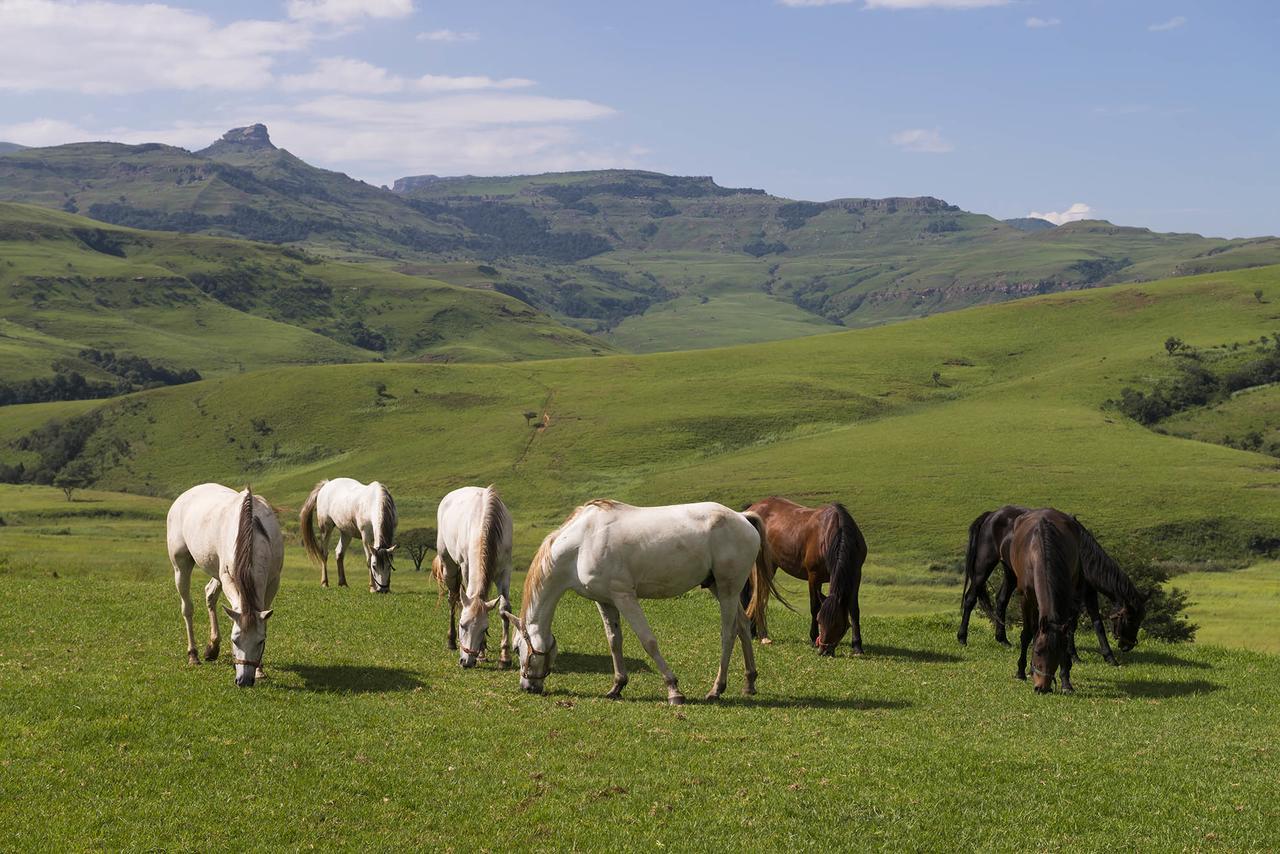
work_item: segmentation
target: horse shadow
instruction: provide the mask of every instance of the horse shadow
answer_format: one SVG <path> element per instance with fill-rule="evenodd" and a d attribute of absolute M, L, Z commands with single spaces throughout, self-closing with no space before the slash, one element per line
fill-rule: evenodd
<path fill-rule="evenodd" d="M 613 674 L 612 655 L 564 651 L 557 653 L 554 666 L 555 671 L 565 673 L 576 673 Z M 653 673 L 646 659 L 627 658 L 624 654 L 624 665 L 628 674 L 639 672 Z"/>
<path fill-rule="evenodd" d="M 302 686 L 281 685 L 282 690 L 305 691 L 315 693 L 334 693 L 355 694 L 407 692 L 426 686 L 415 673 L 405 669 L 365 665 L 325 665 L 287 664 L 278 666 L 279 671 L 294 673 L 302 679 Z"/>
<path fill-rule="evenodd" d="M 1224 689 L 1222 685 L 1201 679 L 1185 680 L 1161 680 L 1123 679 L 1115 682 L 1115 689 L 1118 694 L 1134 698 L 1163 699 L 1212 693 Z"/>
<path fill-rule="evenodd" d="M 821 696 L 769 697 L 751 696 L 725 696 L 707 705 L 717 704 L 722 706 L 792 709 L 856 711 L 901 710 L 914 706 L 910 701 L 852 697 L 846 698 L 837 698 Z"/>
<path fill-rule="evenodd" d="M 931 664 L 945 664 L 960 663 L 965 660 L 960 655 L 929 650 L 921 650 L 904 648 L 879 644 L 867 644 L 863 646 L 867 657 L 882 658 Z"/>
<path fill-rule="evenodd" d="M 1149 650 L 1135 651 L 1127 653 L 1118 653 L 1122 663 L 1149 664 L 1183 667 L 1188 667 L 1200 669 L 1212 669 L 1212 665 L 1206 662 L 1190 660 L 1164 652 Z"/>

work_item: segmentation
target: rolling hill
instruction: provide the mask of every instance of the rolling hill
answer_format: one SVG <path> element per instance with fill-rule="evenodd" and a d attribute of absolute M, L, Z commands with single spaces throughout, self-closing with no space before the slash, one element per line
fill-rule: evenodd
<path fill-rule="evenodd" d="M 1280 266 L 1033 298 L 880 327 L 774 343 L 693 352 L 495 365 L 360 364 L 270 369 L 141 393 L 106 403 L 13 407 L 0 436 L 0 463 L 34 465 L 49 443 L 12 444 L 41 424 L 59 420 L 86 426 L 82 458 L 101 488 L 167 496 L 202 481 L 251 482 L 276 501 L 294 506 L 318 478 L 344 474 L 390 482 L 406 518 L 429 518 L 440 495 L 461 484 L 497 482 L 516 515 L 518 551 L 526 557 L 542 534 L 582 500 L 603 495 L 645 504 L 711 499 L 732 505 L 775 492 L 808 501 L 845 500 L 865 530 L 876 564 L 915 568 L 953 563 L 968 522 L 980 511 L 1012 499 L 1077 511 L 1117 552 L 1183 560 L 1255 560 L 1279 542 L 1274 509 L 1280 471 L 1270 456 L 1154 433 L 1104 406 L 1123 386 L 1175 371 L 1161 344 L 1171 333 L 1201 345 L 1257 336 L 1280 322 L 1275 305 L 1255 300 L 1253 290 L 1280 284 Z"/>
<path fill-rule="evenodd" d="M 617 346 L 634 351 L 674 350 L 788 338 L 909 318 L 1028 295 L 1279 263 L 1280 240 L 1217 240 L 1086 221 L 1054 228 L 1043 221 L 1001 221 L 931 198 L 839 199 L 823 202 L 793 201 L 755 189 L 722 187 L 709 178 L 624 170 L 485 178 L 420 176 L 399 179 L 391 191 L 312 166 L 273 144 L 264 126 L 233 129 L 209 147 L 195 153 L 168 146 L 94 142 L 14 151 L 0 158 L 0 199 L 71 211 L 123 226 L 242 238 L 293 245 L 319 255 L 463 285 L 499 290 Z"/>
<path fill-rule="evenodd" d="M 121 351 L 211 376 L 271 366 L 394 359 L 500 360 L 608 352 L 610 348 L 508 296 L 370 267 L 326 260 L 299 249 L 211 237 L 133 230 L 31 206 L 0 203 L 0 382 L 53 374 L 55 362 L 94 377 L 98 372 L 78 356 L 84 348 Z"/>

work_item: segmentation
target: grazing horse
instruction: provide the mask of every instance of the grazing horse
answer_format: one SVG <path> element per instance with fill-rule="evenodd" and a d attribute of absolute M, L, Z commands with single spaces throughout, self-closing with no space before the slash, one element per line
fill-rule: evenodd
<path fill-rule="evenodd" d="M 448 592 L 450 605 L 449 649 L 459 649 L 459 664 L 465 668 L 474 667 L 486 648 L 490 612 L 495 606 L 510 612 L 509 590 L 512 568 L 513 521 L 509 511 L 492 485 L 486 488 L 464 487 L 450 492 L 440 502 L 437 514 L 437 556 L 432 566 L 437 582 Z M 500 665 L 504 670 L 510 666 L 510 625 L 502 620 Z M 496 583 L 498 596 L 486 602 L 490 586 Z M 461 612 L 456 624 L 453 619 L 460 604 Z"/>
<path fill-rule="evenodd" d="M 1017 678 L 1026 679 L 1027 649 L 1033 637 L 1032 668 L 1036 693 L 1052 693 L 1055 673 L 1060 669 L 1063 693 L 1071 692 L 1070 672 L 1072 663 L 1068 645 L 1068 636 L 1074 629 L 1078 616 L 1078 606 L 1084 582 L 1081 566 L 1080 527 L 1072 517 L 1053 509 L 1027 511 L 1016 519 L 1009 535 L 1002 543 L 1001 558 L 1014 572 L 1018 589 L 1022 594 L 1022 612 L 1023 620 Z"/>
<path fill-rule="evenodd" d="M 1011 531 L 1014 521 L 1030 509 L 1017 505 L 1006 505 L 995 510 L 982 513 L 970 524 L 962 599 L 962 619 L 956 640 L 966 645 L 971 611 L 980 600 L 993 622 L 997 642 L 1008 645 L 1005 621 L 1007 606 L 1017 581 L 1009 567 L 1005 566 L 1004 577 L 993 608 L 987 589 L 987 582 L 996 565 L 1000 562 L 1000 545 Z"/>
<path fill-rule="evenodd" d="M 304 504 L 300 513 L 301 535 L 306 554 L 321 566 L 321 585 L 328 588 L 327 553 L 329 536 L 336 527 L 339 539 L 335 549 L 339 586 L 347 586 L 344 568 L 344 556 L 349 539 L 357 536 L 362 543 L 369 573 L 370 592 L 389 593 L 397 518 L 395 504 L 388 490 L 378 481 L 365 485 L 349 477 L 317 482 Z M 320 531 L 317 537 L 316 526 L 318 521 Z"/>
<path fill-rule="evenodd" d="M 863 565 L 868 553 L 866 542 L 856 523 L 842 504 L 834 503 L 818 508 L 809 508 L 780 497 L 771 497 L 747 506 L 746 512 L 758 514 L 764 522 L 771 552 L 777 566 L 789 574 L 808 583 L 811 617 L 810 638 L 822 655 L 834 655 L 834 649 L 851 625 L 853 653 L 863 653 L 858 597 Z M 770 643 L 764 612 L 762 608 L 755 621 L 761 643 Z M 821 588 L 828 581 L 830 593 L 824 597 Z"/>
<path fill-rule="evenodd" d="M 535 555 L 524 583 L 521 616 L 500 612 L 518 631 L 516 644 L 520 659 L 522 691 L 541 693 L 556 656 L 556 643 L 551 627 L 557 604 L 569 590 L 597 603 L 610 647 L 615 679 L 607 696 L 617 700 L 628 680 L 623 658 L 620 618 L 624 616 L 666 681 L 669 703 L 680 704 L 685 700 L 676 678 L 661 653 L 638 600 L 646 598 L 672 598 L 700 585 L 709 587 L 721 606 L 721 658 L 715 682 L 706 699 L 717 700 L 724 690 L 735 636 L 742 642 L 747 694 L 754 694 L 756 674 L 748 620 L 738 598 L 749 576 L 755 576 L 757 594 L 751 612 L 762 609 L 772 588 L 768 568 L 772 566 L 762 520 L 755 513 L 739 513 L 712 502 L 658 507 L 636 507 L 610 500 L 595 500 L 577 508 L 556 531 L 546 537 Z"/>
<path fill-rule="evenodd" d="M 1120 665 L 1109 644 L 1097 597 L 1100 590 L 1117 606 L 1109 616 L 1113 632 L 1122 651 L 1128 652 L 1136 645 L 1138 630 L 1144 617 L 1149 595 L 1140 594 L 1128 577 L 1107 554 L 1088 530 L 1074 518 L 1081 544 L 1081 566 L 1084 579 L 1081 595 L 1082 605 L 1090 617 L 1104 659 L 1114 666 Z M 957 638 L 962 644 L 967 642 L 969 619 L 975 604 L 981 601 L 992 616 L 998 642 L 1008 645 L 1005 621 L 1007 606 L 1017 581 L 1006 563 L 1003 581 L 993 609 L 986 589 L 987 581 L 996 564 L 1001 562 L 1001 547 L 1011 532 L 1015 521 L 1029 509 L 1018 505 L 1006 505 L 978 516 L 970 526 L 962 601 L 962 619 Z M 1078 662 L 1074 628 L 1068 638 L 1071 657 Z"/>
<path fill-rule="evenodd" d="M 262 663 L 266 640 L 266 624 L 272 613 L 271 605 L 279 585 L 284 553 L 283 539 L 274 511 L 262 498 L 254 496 L 248 487 L 240 493 L 219 484 L 207 483 L 187 489 L 172 505 L 167 516 L 166 539 L 186 632 L 189 664 L 199 664 L 193 628 L 190 580 L 192 569 L 198 564 L 211 578 L 204 592 L 210 620 L 210 639 L 205 651 L 205 660 L 218 660 L 220 639 L 216 607 L 220 591 L 224 591 L 231 606 L 223 606 L 231 621 L 236 685 L 250 688 L 263 673 Z"/>

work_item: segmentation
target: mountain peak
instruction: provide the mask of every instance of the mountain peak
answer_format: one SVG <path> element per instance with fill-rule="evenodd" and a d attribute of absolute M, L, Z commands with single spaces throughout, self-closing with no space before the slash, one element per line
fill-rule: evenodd
<path fill-rule="evenodd" d="M 224 153 L 236 152 L 273 151 L 277 150 L 270 138 L 267 127 L 259 122 L 248 126 L 234 128 L 224 133 L 222 137 L 207 148 L 197 153 L 206 156 Z"/>

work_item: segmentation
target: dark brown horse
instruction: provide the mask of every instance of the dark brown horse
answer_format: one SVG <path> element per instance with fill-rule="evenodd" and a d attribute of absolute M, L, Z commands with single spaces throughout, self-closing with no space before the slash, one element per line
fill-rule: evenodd
<path fill-rule="evenodd" d="M 1026 679 L 1027 650 L 1033 639 L 1032 668 L 1034 686 L 1037 693 L 1052 693 L 1054 676 L 1060 668 L 1062 692 L 1072 692 L 1070 674 L 1072 663 L 1068 645 L 1068 638 L 1078 620 L 1078 606 L 1084 582 L 1081 566 L 1080 526 L 1072 517 L 1053 509 L 1027 511 L 1017 518 L 1009 535 L 1002 543 L 1001 558 L 1016 576 L 1017 587 L 1022 595 L 1023 620 L 1017 678 Z"/>
<path fill-rule="evenodd" d="M 749 505 L 746 509 L 759 515 L 764 521 L 768 540 L 776 565 L 792 576 L 808 582 L 811 617 L 810 638 L 822 655 L 831 655 L 845 633 L 852 626 L 852 649 L 855 654 L 863 653 L 858 597 L 862 568 L 867 556 L 867 545 L 859 528 L 844 506 L 836 503 L 813 509 L 776 496 Z M 770 643 L 764 615 L 761 611 L 756 626 L 761 643 Z M 822 594 L 822 585 L 829 582 L 829 595 Z"/>
<path fill-rule="evenodd" d="M 1116 639 L 1122 651 L 1128 652 L 1136 645 L 1138 629 L 1145 615 L 1146 596 L 1139 593 L 1128 577 L 1106 553 L 1087 529 L 1072 517 L 1079 531 L 1082 553 L 1081 568 L 1084 579 L 1080 602 L 1089 616 L 1104 659 L 1113 666 L 1120 666 L 1109 644 L 1097 594 L 1102 591 L 1116 607 L 1109 616 Z M 962 644 L 967 642 L 970 614 L 980 600 L 992 617 L 998 642 L 1008 645 L 1005 620 L 1008 603 L 1017 580 L 1008 565 L 1004 565 L 1004 577 L 993 607 L 987 592 L 987 582 L 997 563 L 1001 563 L 1001 549 L 1015 521 L 1029 509 L 1018 505 L 1007 505 L 982 514 L 970 525 L 962 602 L 962 619 L 957 638 Z M 1068 641 L 1070 656 L 1078 662 L 1073 626 Z"/>

